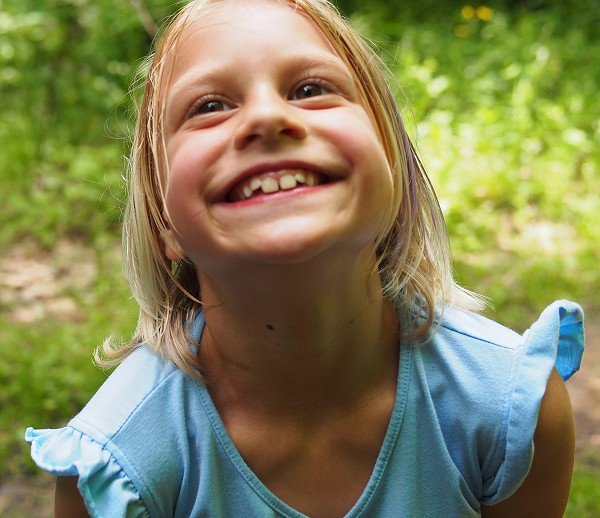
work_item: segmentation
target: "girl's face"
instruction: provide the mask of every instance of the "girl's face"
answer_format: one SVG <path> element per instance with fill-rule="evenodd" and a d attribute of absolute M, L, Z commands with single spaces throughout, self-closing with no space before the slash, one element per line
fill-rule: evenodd
<path fill-rule="evenodd" d="M 228 1 L 213 5 L 208 14 L 193 22 L 184 31 L 173 59 L 173 72 L 165 95 L 164 129 L 169 170 L 165 179 L 165 202 L 176 246 L 165 245 L 168 258 L 175 260 L 187 255 L 200 270 L 207 273 L 245 261 L 278 264 L 330 257 L 329 252 L 357 255 L 365 250 L 374 257 L 374 242 L 384 223 L 393 185 L 384 152 L 356 88 L 353 76 L 312 22 L 288 6 L 267 0 Z"/>

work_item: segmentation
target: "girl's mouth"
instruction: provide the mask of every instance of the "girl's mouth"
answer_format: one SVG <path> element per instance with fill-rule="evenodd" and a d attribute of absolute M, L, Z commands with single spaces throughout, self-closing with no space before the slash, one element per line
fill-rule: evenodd
<path fill-rule="evenodd" d="M 324 184 L 328 182 L 327 178 L 322 174 L 304 170 L 299 169 L 276 172 L 270 172 L 252 176 L 243 180 L 232 189 L 227 196 L 227 202 L 241 202 L 259 196 L 269 195 L 281 191 L 285 191 L 294 189 L 298 187 L 309 187 Z"/>

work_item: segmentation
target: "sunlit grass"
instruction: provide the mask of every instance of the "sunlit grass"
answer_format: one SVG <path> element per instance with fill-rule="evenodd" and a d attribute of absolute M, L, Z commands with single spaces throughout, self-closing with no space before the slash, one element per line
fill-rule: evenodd
<path fill-rule="evenodd" d="M 22 308 L 23 303 L 3 304 L 0 319 L 0 454 L 1 476 L 33 470 L 23 438 L 25 426 L 44 427 L 62 426 L 79 411 L 108 375 L 92 365 L 92 352 L 109 334 L 120 331 L 126 335 L 132 332 L 137 312 L 121 277 L 118 250 L 114 238 L 108 247 L 97 254 L 83 255 L 93 270 L 79 290 L 73 289 L 77 284 L 77 279 L 60 276 L 60 258 L 40 252 L 41 261 L 34 266 L 44 270 L 46 279 L 37 279 L 37 298 L 30 301 Z M 20 288 L 4 287 L 7 298 L 13 290 L 19 295 Z M 74 269 L 70 277 L 77 274 Z"/>
<path fill-rule="evenodd" d="M 570 518 L 596 518 L 600 516 L 600 453 L 596 452 L 587 455 L 576 463 L 574 476 L 572 482 L 570 498 L 565 517 Z"/>

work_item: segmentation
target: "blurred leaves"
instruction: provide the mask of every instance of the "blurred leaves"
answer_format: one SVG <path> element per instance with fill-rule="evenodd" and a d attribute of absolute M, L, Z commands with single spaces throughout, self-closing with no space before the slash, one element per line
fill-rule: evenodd
<path fill-rule="evenodd" d="M 463 6 L 448 15 L 430 19 L 427 24 L 396 23 L 393 39 L 381 34 L 379 21 L 362 12 L 354 16 L 363 33 L 371 36 L 385 54 L 401 88 L 404 115 L 437 190 L 448 224 L 459 276 L 468 286 L 492 297 L 496 308 L 502 311 L 501 321 L 518 327 L 555 297 L 573 298 L 597 307 L 600 303 L 596 295 L 600 286 L 600 226 L 596 224 L 600 208 L 600 111 L 596 94 L 600 81 L 600 41 L 593 37 L 588 22 L 564 25 L 564 4 L 558 8 L 549 3 L 532 11 L 483 6 Z M 587 4 L 586 10 L 566 16 L 599 19 L 600 5 Z"/>
<path fill-rule="evenodd" d="M 0 97 L 2 104 L 0 135 L 4 150 L 0 157 L 0 188 L 11 195 L 0 211 L 1 220 L 9 222 L 0 229 L 0 240 L 4 242 L 28 235 L 48 245 L 60 235 L 71 232 L 82 233 L 93 239 L 100 233 L 116 229 L 123 199 L 122 173 L 124 168 L 122 156 L 126 152 L 131 125 L 131 104 L 127 90 L 140 59 L 150 50 L 150 38 L 142 26 L 138 14 L 130 2 L 125 0 L 52 0 L 43 2 L 36 0 L 11 0 L 0 2 Z M 160 20 L 174 9 L 168 2 L 155 0 L 151 6 L 153 16 Z"/>
<path fill-rule="evenodd" d="M 511 259 L 497 267 L 498 278 L 520 277 L 514 282 L 530 293 L 529 304 L 540 298 L 539 290 L 525 282 L 532 277 L 524 264 L 524 276 L 512 272 L 515 257 L 545 272 L 553 261 L 591 279 L 590 294 L 600 287 L 596 277 L 589 269 L 598 261 L 599 226 L 591 222 L 599 210 L 600 122 L 596 98 L 600 77 L 600 43 L 594 32 L 600 21 L 600 5 L 579 0 L 530 0 L 523 2 L 496 0 L 484 3 L 394 2 L 373 1 L 367 4 L 350 0 L 338 2 L 359 30 L 371 38 L 388 60 L 401 88 L 397 94 L 406 120 L 430 170 L 448 220 L 459 272 L 471 287 L 500 294 L 503 288 L 476 273 L 506 253 Z M 95 243 L 109 233 L 116 235 L 124 198 L 123 171 L 132 124 L 131 101 L 128 90 L 136 69 L 150 49 L 149 31 L 177 8 L 166 0 L 0 0 L 0 138 L 4 146 L 0 158 L 0 188 L 9 195 L 1 208 L 0 242 L 7 243 L 29 236 L 49 247 L 59 236 L 76 235 Z M 550 226 L 569 229 L 539 239 L 503 238 Z M 554 239 L 552 246 L 539 248 L 540 239 L 546 243 Z"/>
<path fill-rule="evenodd" d="M 587 299 L 600 288 L 596 270 L 600 238 L 598 225 L 592 222 L 600 210 L 600 125 L 596 94 L 600 79 L 600 42 L 594 35 L 600 16 L 600 5 L 579 0 L 514 2 L 507 0 L 479 3 L 441 3 L 425 0 L 419 3 L 369 2 L 339 2 L 356 27 L 373 41 L 390 64 L 399 84 L 398 98 L 405 118 L 431 174 L 447 218 L 459 275 L 467 285 L 494 297 L 499 310 L 514 295 L 536 311 L 553 296 L 534 283 L 563 271 L 564 296 Z M 151 48 L 148 26 L 158 25 L 177 7 L 166 0 L 4 0 L 0 1 L 0 97 L 3 101 L 0 122 L 0 189 L 10 194 L 0 209 L 0 242 L 9 243 L 27 236 L 49 247 L 62 235 L 80 236 L 92 243 L 117 234 L 126 189 L 122 179 L 133 119 L 129 87 L 138 65 Z M 585 287 L 567 280 L 570 275 L 586 279 Z M 532 239 L 532 229 L 545 231 Z M 510 323 L 517 317 L 505 315 Z"/>

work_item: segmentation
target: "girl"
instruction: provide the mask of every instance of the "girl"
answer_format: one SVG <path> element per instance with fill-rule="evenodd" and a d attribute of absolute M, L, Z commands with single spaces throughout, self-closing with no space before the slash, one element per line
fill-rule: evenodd
<path fill-rule="evenodd" d="M 452 280 L 443 219 L 426 175 L 407 137 L 380 62 L 326 0 L 194 0 L 169 25 L 150 63 L 133 149 L 130 191 L 124 230 L 126 273 L 141 309 L 135 338 L 123 348 L 104 346 L 104 362 L 122 363 L 80 414 L 61 430 L 26 431 L 36 463 L 57 476 L 56 516 L 248 517 L 561 516 L 568 498 L 574 446 L 572 413 L 563 380 L 577 370 L 582 351 L 582 314 L 578 306 L 564 301 L 550 306 L 524 337 L 474 314 L 481 300 L 458 287 Z"/>

